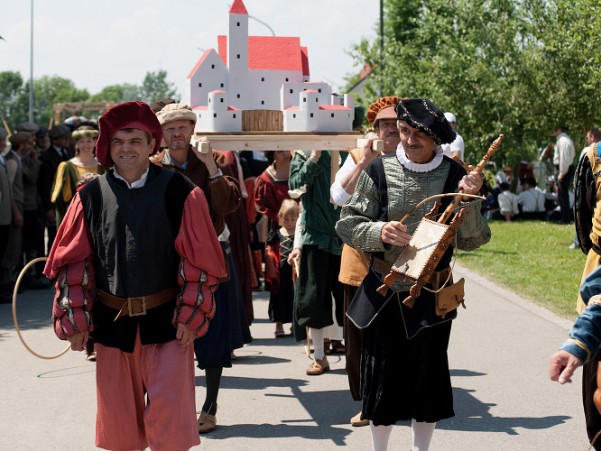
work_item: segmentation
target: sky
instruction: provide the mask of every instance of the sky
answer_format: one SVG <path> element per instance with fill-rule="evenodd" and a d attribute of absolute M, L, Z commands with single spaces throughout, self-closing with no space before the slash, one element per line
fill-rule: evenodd
<path fill-rule="evenodd" d="M 206 49 L 217 47 L 217 36 L 228 34 L 228 12 L 233 0 L 34 0 L 33 78 L 56 75 L 73 81 L 77 88 L 86 89 L 92 94 L 98 93 L 104 86 L 126 83 L 141 85 L 146 73 L 166 70 L 168 81 L 174 84 L 180 96 L 185 95 L 185 78 Z M 249 35 L 270 36 L 270 28 L 279 36 L 300 37 L 301 45 L 308 47 L 311 81 L 326 81 L 337 91 L 345 84 L 344 77 L 361 69 L 348 54 L 349 49 L 363 37 L 376 37 L 379 17 L 379 0 L 244 0 L 249 16 Z M 31 0 L 1 0 L 0 26 L 0 71 L 18 71 L 26 81 L 30 76 L 30 38 Z"/>

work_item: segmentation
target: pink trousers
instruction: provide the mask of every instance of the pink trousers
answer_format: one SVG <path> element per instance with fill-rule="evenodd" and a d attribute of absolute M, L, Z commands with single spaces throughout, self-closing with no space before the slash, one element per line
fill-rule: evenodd
<path fill-rule="evenodd" d="M 138 331 L 134 352 L 128 353 L 122 352 L 118 349 L 96 344 L 97 358 L 96 362 L 97 400 L 98 408 L 96 426 L 96 445 L 101 448 L 117 451 L 142 450 L 149 446 L 152 451 L 167 451 L 186 450 L 200 443 L 196 417 L 193 351 L 193 345 L 182 347 L 176 339 L 164 344 L 150 345 L 141 345 Z"/>

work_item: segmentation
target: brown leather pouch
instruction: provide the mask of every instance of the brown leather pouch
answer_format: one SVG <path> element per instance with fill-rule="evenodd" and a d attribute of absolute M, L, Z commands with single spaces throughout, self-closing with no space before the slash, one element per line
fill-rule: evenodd
<path fill-rule="evenodd" d="M 464 299 L 465 292 L 464 287 L 465 279 L 462 277 L 459 281 L 451 285 L 446 286 L 436 293 L 436 303 L 435 305 L 436 315 L 445 318 L 446 314 L 456 309 L 461 305 L 465 308 Z"/>

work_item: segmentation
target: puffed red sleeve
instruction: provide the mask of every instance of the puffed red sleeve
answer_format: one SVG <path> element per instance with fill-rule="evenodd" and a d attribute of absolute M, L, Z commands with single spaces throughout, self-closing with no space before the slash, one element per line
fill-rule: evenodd
<path fill-rule="evenodd" d="M 50 279 L 56 278 L 52 315 L 56 335 L 64 340 L 78 332 L 91 331 L 93 327 L 91 313 L 94 291 L 93 250 L 90 241 L 90 236 L 79 195 L 75 195 L 58 230 L 43 273 Z"/>
<path fill-rule="evenodd" d="M 175 247 L 181 258 L 178 276 L 179 283 L 182 287 L 181 293 L 178 297 L 173 323 L 182 322 L 199 337 L 208 332 L 209 320 L 214 316 L 216 307 L 213 295 L 218 285 L 218 279 L 227 275 L 222 248 L 219 242 L 210 217 L 207 201 L 201 189 L 195 188 L 188 196 L 185 203 L 180 229 L 175 241 Z"/>
<path fill-rule="evenodd" d="M 254 199 L 257 211 L 262 214 L 266 214 L 269 218 L 277 224 L 278 220 L 278 214 L 279 206 L 275 198 L 272 185 L 270 182 L 267 174 L 264 171 L 256 180 L 255 184 Z"/>

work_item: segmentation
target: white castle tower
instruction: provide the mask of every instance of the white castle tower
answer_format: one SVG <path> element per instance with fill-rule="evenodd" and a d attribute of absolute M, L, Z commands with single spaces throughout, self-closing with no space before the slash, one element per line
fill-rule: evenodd
<path fill-rule="evenodd" d="M 293 131 L 338 132 L 351 131 L 354 114 L 353 99 L 345 94 L 342 105 L 338 96 L 333 95 L 329 84 L 321 82 L 309 82 L 309 64 L 307 48 L 301 46 L 299 37 L 248 36 L 248 13 L 242 0 L 234 0 L 229 11 L 229 36 L 217 36 L 218 48 L 205 51 L 188 76 L 189 97 L 188 102 L 198 116 L 196 132 L 237 132 L 243 130 L 242 116 L 256 110 L 280 111 L 282 131 Z"/>

